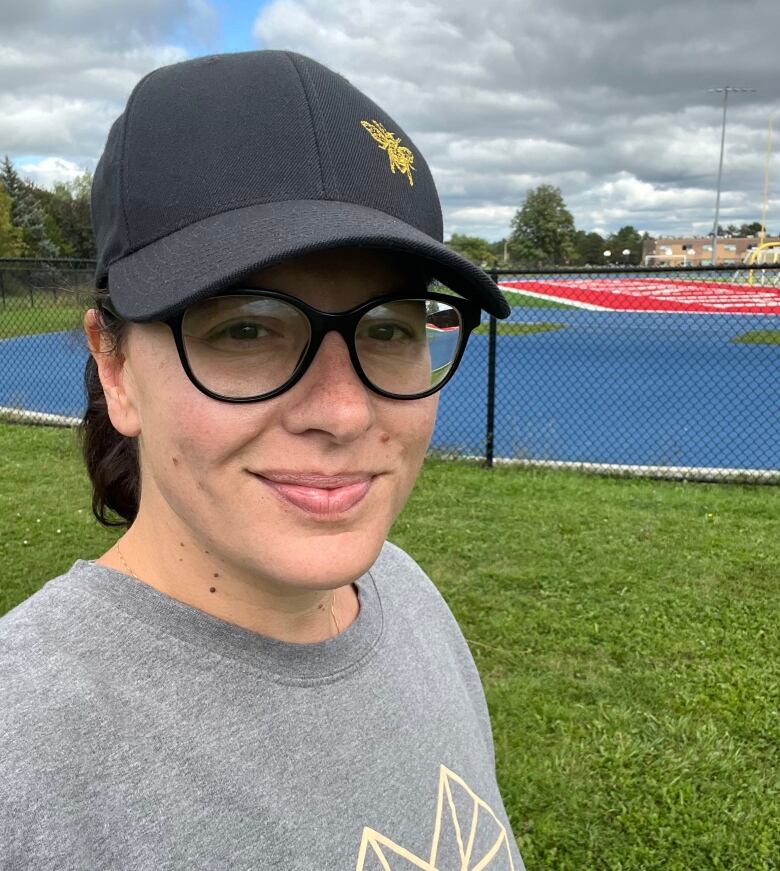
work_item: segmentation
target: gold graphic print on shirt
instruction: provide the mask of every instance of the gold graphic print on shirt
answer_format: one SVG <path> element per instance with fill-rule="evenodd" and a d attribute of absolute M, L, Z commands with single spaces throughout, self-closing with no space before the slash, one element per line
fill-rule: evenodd
<path fill-rule="evenodd" d="M 515 871 L 506 829 L 492 809 L 457 775 L 441 764 L 440 770 L 436 816 L 434 824 L 430 857 L 426 859 L 416 856 L 384 835 L 368 827 L 364 827 L 357 863 L 356 871 L 410 871 L 415 868 L 425 871 Z"/>

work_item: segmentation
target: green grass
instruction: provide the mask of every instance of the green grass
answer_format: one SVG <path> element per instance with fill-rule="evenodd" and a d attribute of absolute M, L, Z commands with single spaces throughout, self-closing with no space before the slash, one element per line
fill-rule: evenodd
<path fill-rule="evenodd" d="M 50 293 L 34 293 L 32 300 L 29 295 L 7 297 L 4 304 L 0 301 L 0 339 L 23 335 L 29 335 L 66 330 L 81 330 L 82 319 L 86 306 L 78 301 L 74 294 L 62 292 L 55 297 Z"/>
<path fill-rule="evenodd" d="M 546 332 L 555 331 L 566 328 L 568 324 L 551 322 L 531 323 L 503 322 L 498 321 L 496 324 L 496 330 L 498 335 L 518 336 Z M 489 324 L 481 323 L 473 332 L 479 334 L 489 334 Z"/>
<path fill-rule="evenodd" d="M 468 638 L 484 683 L 493 721 L 499 783 L 529 871 L 662 871 L 779 869 L 780 863 L 780 677 L 777 628 L 780 624 L 778 488 L 590 477 L 572 472 L 501 467 L 488 471 L 470 463 L 429 460 L 408 505 L 391 531 L 391 538 L 410 552 L 436 581 Z M 0 424 L 0 554 L 4 568 L 1 608 L 11 607 L 79 557 L 92 558 L 105 551 L 118 533 L 100 529 L 90 518 L 88 488 L 71 431 Z"/>
<path fill-rule="evenodd" d="M 436 579 L 470 641 L 485 684 L 494 724 L 499 780 L 528 868 L 687 871 L 694 868 L 732 869 L 777 868 L 780 855 L 780 722 L 780 673 L 777 662 L 780 615 L 780 557 L 775 488 L 598 478 L 563 472 L 480 468 L 432 462 L 392 534 Z"/>
<path fill-rule="evenodd" d="M 778 345 L 780 345 L 780 330 L 758 330 L 745 333 L 733 339 L 731 343 L 740 344 Z"/>

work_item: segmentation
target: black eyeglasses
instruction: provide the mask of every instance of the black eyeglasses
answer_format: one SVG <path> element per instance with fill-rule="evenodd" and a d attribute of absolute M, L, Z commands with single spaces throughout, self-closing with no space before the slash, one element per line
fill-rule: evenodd
<path fill-rule="evenodd" d="M 461 297 L 425 292 L 416 296 L 401 292 L 381 296 L 345 312 L 335 313 L 323 312 L 290 295 L 277 291 L 254 288 L 236 289 L 194 303 L 180 313 L 164 321 L 172 331 L 182 366 L 192 383 L 207 396 L 227 402 L 250 402 L 273 398 L 289 389 L 304 375 L 328 331 L 338 331 L 347 345 L 352 365 L 362 382 L 377 394 L 394 399 L 418 399 L 437 392 L 451 379 L 461 359 L 470 333 L 480 322 L 480 306 Z"/>

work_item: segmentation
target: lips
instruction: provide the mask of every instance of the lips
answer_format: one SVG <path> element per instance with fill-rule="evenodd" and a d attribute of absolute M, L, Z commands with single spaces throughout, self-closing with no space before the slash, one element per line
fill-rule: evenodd
<path fill-rule="evenodd" d="M 252 473 L 254 477 L 258 479 L 284 501 L 307 513 L 327 517 L 342 515 L 357 506 L 369 492 L 375 476 L 369 474 L 326 476 L 313 474 L 283 473 L 266 474 Z"/>

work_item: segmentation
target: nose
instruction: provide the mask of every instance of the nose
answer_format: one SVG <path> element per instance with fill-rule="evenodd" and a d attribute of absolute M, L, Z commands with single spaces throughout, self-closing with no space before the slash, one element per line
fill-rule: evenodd
<path fill-rule="evenodd" d="M 297 434 L 314 430 L 327 433 L 340 443 L 350 443 L 371 428 L 375 420 L 374 399 L 373 394 L 362 382 L 355 371 L 349 356 L 349 351 L 343 338 L 333 331 L 326 334 L 310 366 L 299 382 L 288 391 L 288 405 L 284 415 L 284 423 L 287 430 Z"/>

